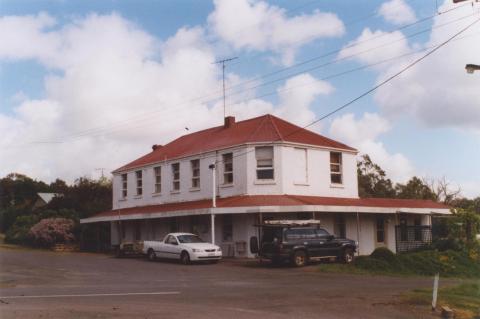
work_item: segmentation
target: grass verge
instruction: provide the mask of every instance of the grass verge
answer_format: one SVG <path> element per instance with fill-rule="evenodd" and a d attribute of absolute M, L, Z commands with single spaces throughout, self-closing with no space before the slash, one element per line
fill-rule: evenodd
<path fill-rule="evenodd" d="M 446 251 L 442 252 L 431 250 L 426 251 L 422 251 L 406 253 L 396 255 L 390 252 L 390 254 L 373 254 L 370 256 L 359 256 L 351 265 L 337 264 L 323 264 L 318 267 L 319 271 L 361 274 L 407 276 L 432 276 L 438 272 L 443 277 L 472 278 L 480 278 L 480 261 L 478 256 L 472 256 L 468 253 L 463 251 Z"/>
<path fill-rule="evenodd" d="M 446 305 L 455 310 L 456 318 L 468 319 L 473 318 L 480 312 L 480 281 L 476 282 L 463 283 L 457 286 L 440 288 L 438 294 L 437 309 Z M 417 289 L 402 296 L 403 301 L 412 304 L 430 306 L 432 299 L 432 289 Z"/>

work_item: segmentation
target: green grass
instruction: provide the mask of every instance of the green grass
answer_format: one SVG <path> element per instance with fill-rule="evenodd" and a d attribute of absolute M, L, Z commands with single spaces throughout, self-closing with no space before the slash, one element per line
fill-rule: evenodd
<path fill-rule="evenodd" d="M 474 318 L 476 314 L 478 314 L 480 310 L 480 281 L 465 283 L 452 287 L 440 288 L 438 293 L 437 308 L 440 309 L 440 307 L 446 305 L 453 309 L 456 313 L 456 318 Z M 418 289 L 403 296 L 404 301 L 410 303 L 420 305 L 431 305 L 432 297 L 432 289 Z"/>
<path fill-rule="evenodd" d="M 477 256 L 473 256 L 466 252 L 449 251 L 441 252 L 431 250 L 425 251 L 413 252 L 383 257 L 377 255 L 369 256 L 361 256 L 357 258 L 354 263 L 350 265 L 336 264 L 324 264 L 319 266 L 319 271 L 347 273 L 361 274 L 407 276 L 431 276 L 438 272 L 443 277 L 474 278 L 480 278 L 480 260 Z"/>

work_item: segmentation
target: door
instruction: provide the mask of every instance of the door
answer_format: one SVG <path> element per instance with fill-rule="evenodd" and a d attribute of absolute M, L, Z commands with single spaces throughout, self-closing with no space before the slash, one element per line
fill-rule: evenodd
<path fill-rule="evenodd" d="M 179 245 L 178 240 L 173 235 L 169 235 L 165 241 L 165 242 L 161 250 L 162 250 L 162 257 L 166 258 L 175 259 L 179 259 L 180 257 L 181 249 Z"/>
<path fill-rule="evenodd" d="M 381 216 L 377 216 L 375 222 L 375 246 L 378 247 L 383 247 L 387 245 L 387 230 L 386 226 L 385 217 Z"/>
<path fill-rule="evenodd" d="M 333 239 L 335 238 L 329 234 L 326 230 L 320 228 L 316 230 L 317 235 L 320 240 L 319 241 L 319 256 L 336 256 L 338 253 L 338 248 L 341 244 L 337 241 Z"/>

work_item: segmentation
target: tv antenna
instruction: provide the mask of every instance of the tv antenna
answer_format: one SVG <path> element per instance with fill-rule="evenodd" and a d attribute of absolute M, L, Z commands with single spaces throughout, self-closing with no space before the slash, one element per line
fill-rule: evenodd
<path fill-rule="evenodd" d="M 213 63 L 214 64 L 222 64 L 222 71 L 223 89 L 223 107 L 224 119 L 226 115 L 226 108 L 225 85 L 225 74 L 226 62 L 229 62 L 233 60 L 238 59 L 238 57 L 234 57 L 230 58 L 219 60 Z"/>

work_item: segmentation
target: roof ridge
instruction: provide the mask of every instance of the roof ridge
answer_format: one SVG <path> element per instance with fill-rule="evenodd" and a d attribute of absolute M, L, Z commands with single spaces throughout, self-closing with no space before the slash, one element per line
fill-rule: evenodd
<path fill-rule="evenodd" d="M 280 132 L 274 120 L 272 119 L 276 119 L 276 117 L 270 114 L 267 114 L 266 117 L 268 117 L 279 137 L 280 140 L 283 141 L 283 136 Z"/>
<path fill-rule="evenodd" d="M 248 142 L 252 137 L 253 136 L 258 132 L 263 123 L 266 119 L 266 115 L 262 115 L 264 116 L 260 116 L 256 118 L 262 118 L 261 122 L 259 124 L 255 129 L 249 136 L 246 142 Z"/>

